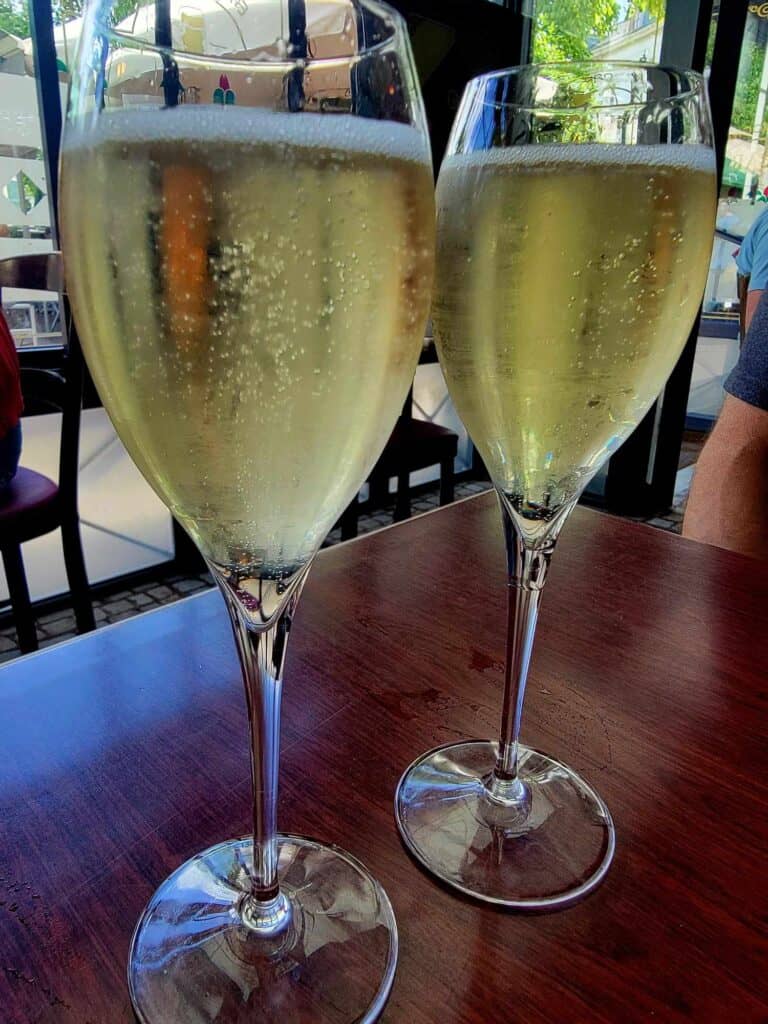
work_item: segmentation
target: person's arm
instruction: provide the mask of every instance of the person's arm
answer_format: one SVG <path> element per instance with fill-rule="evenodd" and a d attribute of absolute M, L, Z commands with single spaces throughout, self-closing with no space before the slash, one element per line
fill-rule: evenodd
<path fill-rule="evenodd" d="M 757 232 L 754 239 L 752 248 L 753 252 L 749 274 L 749 282 L 746 302 L 745 327 L 748 332 L 754 315 L 764 291 L 768 285 L 768 226 L 767 222 L 768 214 L 761 214 L 759 221 L 755 226 Z"/>
<path fill-rule="evenodd" d="M 768 412 L 728 394 L 718 421 L 699 458 L 684 518 L 683 535 L 692 539 L 732 549 L 755 557 L 768 558 Z"/>
<path fill-rule="evenodd" d="M 747 292 L 745 320 L 745 329 L 749 329 L 753 316 L 758 306 L 763 294 L 763 288 L 758 289 L 752 289 Z"/>
<path fill-rule="evenodd" d="M 688 537 L 740 551 L 749 555 L 768 558 L 768 289 L 755 312 L 736 365 L 725 382 L 726 398 L 719 419 L 698 460 L 683 526 L 683 534 Z"/>

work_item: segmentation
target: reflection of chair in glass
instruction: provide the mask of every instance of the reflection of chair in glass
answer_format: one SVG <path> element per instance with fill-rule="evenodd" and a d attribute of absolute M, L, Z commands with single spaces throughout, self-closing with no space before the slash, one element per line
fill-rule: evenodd
<path fill-rule="evenodd" d="M 452 503 L 454 496 L 454 462 L 457 454 L 458 436 L 454 431 L 431 422 L 413 418 L 412 403 L 413 394 L 410 390 L 401 414 L 383 452 L 369 476 L 369 508 L 379 508 L 389 502 L 389 482 L 392 477 L 397 477 L 394 522 L 409 519 L 411 510 L 410 473 L 436 465 L 440 466 L 440 506 Z M 357 535 L 359 506 L 356 496 L 340 518 L 342 540 L 351 539 Z"/>
<path fill-rule="evenodd" d="M 79 434 L 83 379 L 83 364 L 76 332 L 70 324 L 68 346 L 63 372 L 45 369 L 22 368 L 21 375 L 26 415 L 56 412 L 62 413 L 59 459 L 59 485 L 43 475 L 20 465 L 16 476 L 0 500 L 0 545 L 20 650 L 25 652 L 37 649 L 37 635 L 21 550 L 22 543 L 60 528 L 66 571 L 79 633 L 92 630 L 95 625 L 81 543 L 77 501 Z M 24 256 L 0 261 L 0 292 L 5 287 L 61 292 L 61 260 L 59 252 Z"/>

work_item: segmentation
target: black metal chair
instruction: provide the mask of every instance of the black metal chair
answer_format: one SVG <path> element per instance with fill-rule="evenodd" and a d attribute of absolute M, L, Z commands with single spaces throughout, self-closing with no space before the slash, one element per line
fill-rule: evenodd
<path fill-rule="evenodd" d="M 454 462 L 458 447 L 458 434 L 435 423 L 414 418 L 412 414 L 413 393 L 411 388 L 399 418 L 382 454 L 368 478 L 370 495 L 368 508 L 381 507 L 389 502 L 389 482 L 395 476 L 397 480 L 393 522 L 407 520 L 411 513 L 410 473 L 436 465 L 440 466 L 440 506 L 451 503 L 454 497 Z M 356 495 L 339 520 L 342 541 L 357 536 L 360 504 Z"/>
<path fill-rule="evenodd" d="M 84 372 L 84 366 L 76 332 L 71 321 L 68 325 L 68 344 L 62 370 L 22 368 L 21 377 L 26 416 L 61 411 L 62 421 L 59 448 L 59 485 L 44 475 L 20 466 L 11 484 L 0 496 L 0 548 L 10 595 L 12 611 L 20 650 L 24 653 L 38 648 L 34 611 L 31 603 L 21 549 L 22 543 L 57 529 L 61 530 L 64 559 L 78 631 L 82 633 L 96 628 L 82 549 L 77 501 L 79 438 Z M 22 256 L 0 261 L 0 293 L 7 287 L 62 292 L 62 270 L 60 252 Z M 69 322 L 68 307 L 62 294 L 66 316 Z"/>

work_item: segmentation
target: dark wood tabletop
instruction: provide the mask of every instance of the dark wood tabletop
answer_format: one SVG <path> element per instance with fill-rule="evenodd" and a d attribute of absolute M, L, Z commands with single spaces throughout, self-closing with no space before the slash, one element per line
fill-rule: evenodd
<path fill-rule="evenodd" d="M 404 766 L 428 747 L 457 738 L 496 735 L 502 684 L 504 585 L 501 537 L 493 498 L 486 494 L 320 554 L 304 593 L 288 655 L 285 685 L 280 820 L 282 828 L 339 843 L 363 860 L 388 890 L 399 922 L 401 945 L 397 978 L 383 1020 L 400 1024 L 483 1022 L 768 1021 L 768 842 L 768 566 L 597 513 L 578 509 L 562 537 L 545 594 L 522 737 L 581 771 L 609 803 L 617 829 L 617 856 L 604 884 L 583 902 L 558 914 L 518 916 L 464 899 L 433 881 L 404 853 L 393 822 L 392 795 Z M 0 670 L 0 1020 L 8 1024 L 118 1024 L 133 1021 L 124 977 L 129 941 L 138 915 L 157 884 L 193 852 L 250 830 L 245 707 L 228 623 L 219 594 L 210 592 L 20 660 Z"/>

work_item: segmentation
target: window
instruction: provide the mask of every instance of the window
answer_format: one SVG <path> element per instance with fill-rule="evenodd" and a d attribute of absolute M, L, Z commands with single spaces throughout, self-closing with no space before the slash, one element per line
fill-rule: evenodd
<path fill-rule="evenodd" d="M 52 250 L 52 241 L 50 197 L 43 156 L 43 144 L 27 8 L 24 3 L 12 0 L 0 10 L 0 258 Z M 19 348 L 62 343 L 57 295 L 6 289 L 3 293 L 4 311 Z"/>

